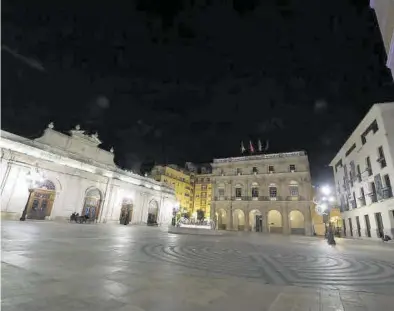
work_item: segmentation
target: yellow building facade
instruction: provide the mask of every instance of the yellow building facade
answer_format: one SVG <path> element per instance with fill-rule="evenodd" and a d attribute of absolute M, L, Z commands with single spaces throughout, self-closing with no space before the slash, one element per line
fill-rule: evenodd
<path fill-rule="evenodd" d="M 176 198 L 180 205 L 180 210 L 182 213 L 187 212 L 191 214 L 192 213 L 193 199 L 193 187 L 190 175 L 187 171 L 180 168 L 174 165 L 169 165 L 165 166 L 156 166 L 152 169 L 151 174 L 152 178 L 158 181 L 163 182 L 173 187 L 175 191 Z"/>
<path fill-rule="evenodd" d="M 194 187 L 193 213 L 197 213 L 198 209 L 204 211 L 205 218 L 210 218 L 210 214 L 212 195 L 212 187 L 211 174 L 196 174 L 195 178 Z"/>

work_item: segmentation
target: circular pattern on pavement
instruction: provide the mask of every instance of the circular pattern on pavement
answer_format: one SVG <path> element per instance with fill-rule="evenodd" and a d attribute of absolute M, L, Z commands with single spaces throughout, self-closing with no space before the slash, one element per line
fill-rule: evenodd
<path fill-rule="evenodd" d="M 353 287 L 394 285 L 394 265 L 388 262 L 368 259 L 361 259 L 336 253 L 315 255 L 318 253 L 303 254 L 292 252 L 284 249 L 272 248 L 266 248 L 256 249 L 252 247 L 245 246 L 241 249 L 223 248 L 212 246 L 199 245 L 195 246 L 189 245 L 184 246 L 155 244 L 157 245 L 145 245 L 142 249 L 145 254 L 158 260 L 215 274 L 221 274 L 240 277 L 259 279 L 272 284 L 282 284 L 339 286 Z"/>

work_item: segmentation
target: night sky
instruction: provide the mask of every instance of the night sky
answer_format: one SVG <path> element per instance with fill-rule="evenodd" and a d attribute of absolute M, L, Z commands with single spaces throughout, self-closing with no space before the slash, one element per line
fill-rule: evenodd
<path fill-rule="evenodd" d="M 394 87 L 389 71 L 385 66 L 386 58 L 374 12 L 369 8 L 367 0 L 332 0 L 328 1 L 306 0 L 240 0 L 226 1 L 204 0 L 179 0 L 99 1 L 94 6 L 92 1 L 27 1 L 7 0 L 2 3 L 2 129 L 33 138 L 38 137 L 49 122 L 53 121 L 57 130 L 66 131 L 78 124 L 92 132 L 97 130 L 105 148 L 115 147 L 116 162 L 119 166 L 137 171 L 154 163 L 210 162 L 215 157 L 240 156 L 240 140 L 246 144 L 251 139 L 271 142 L 268 152 L 306 150 L 309 154 L 314 182 L 318 183 L 332 177 L 328 163 L 373 103 L 394 100 Z"/>

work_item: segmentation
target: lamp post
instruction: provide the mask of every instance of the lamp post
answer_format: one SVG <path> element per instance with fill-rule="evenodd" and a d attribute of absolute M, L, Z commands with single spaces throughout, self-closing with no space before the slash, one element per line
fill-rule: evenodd
<path fill-rule="evenodd" d="M 26 219 L 27 211 L 31 196 L 38 181 L 39 182 L 43 180 L 37 169 L 35 170 L 31 170 L 27 173 L 26 178 L 27 184 L 28 182 L 28 187 L 29 195 L 27 200 L 21 217 L 20 216 L 20 221 L 25 221 Z"/>
<path fill-rule="evenodd" d="M 323 221 L 325 226 L 325 237 L 327 240 L 328 244 L 332 245 L 336 244 L 333 231 L 329 219 L 330 211 L 332 207 L 335 203 L 335 198 L 331 194 L 331 188 L 328 186 L 319 187 L 317 194 L 313 199 L 313 201 L 316 205 L 316 212 L 323 217 Z M 328 223 L 328 229 L 327 226 L 327 221 Z"/>

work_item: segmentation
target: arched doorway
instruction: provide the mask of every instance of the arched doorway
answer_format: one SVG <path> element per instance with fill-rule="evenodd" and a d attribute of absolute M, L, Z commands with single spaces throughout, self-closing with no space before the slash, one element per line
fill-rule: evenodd
<path fill-rule="evenodd" d="M 221 209 L 216 213 L 217 221 L 217 226 L 218 230 L 226 230 L 227 224 L 226 211 L 222 209 Z"/>
<path fill-rule="evenodd" d="M 294 210 L 289 213 L 289 214 L 291 234 L 296 234 L 305 235 L 305 231 L 304 218 L 303 214 L 299 211 L 298 210 Z"/>
<path fill-rule="evenodd" d="M 233 229 L 236 231 L 244 231 L 245 225 L 245 216 L 243 211 L 239 209 L 235 209 L 233 213 Z"/>
<path fill-rule="evenodd" d="M 251 231 L 256 232 L 263 232 L 263 218 L 261 213 L 259 210 L 255 209 L 255 210 L 250 211 L 249 216 L 249 226 Z"/>
<path fill-rule="evenodd" d="M 268 214 L 268 222 L 269 232 L 272 233 L 283 233 L 282 215 L 281 214 L 279 211 L 275 210 L 271 210 Z"/>
<path fill-rule="evenodd" d="M 102 199 L 101 193 L 97 188 L 93 188 L 93 189 L 88 190 L 85 195 L 85 197 L 83 209 L 81 215 L 90 217 L 88 218 L 92 220 L 97 220 L 100 212 L 101 201 Z"/>
<path fill-rule="evenodd" d="M 45 180 L 39 183 L 36 188 L 33 189 L 28 203 L 27 216 L 28 219 L 35 219 L 42 220 L 46 218 L 44 217 L 50 216 L 56 194 L 56 189 L 54 183 L 49 180 Z"/>
<path fill-rule="evenodd" d="M 132 200 L 128 198 L 124 198 L 122 201 L 122 203 L 120 215 L 120 223 L 126 225 L 131 222 L 132 218 L 133 210 L 133 204 Z"/>
<path fill-rule="evenodd" d="M 159 210 L 158 204 L 155 200 L 151 200 L 149 204 L 148 211 L 147 225 L 156 225 L 158 224 L 158 220 Z"/>

